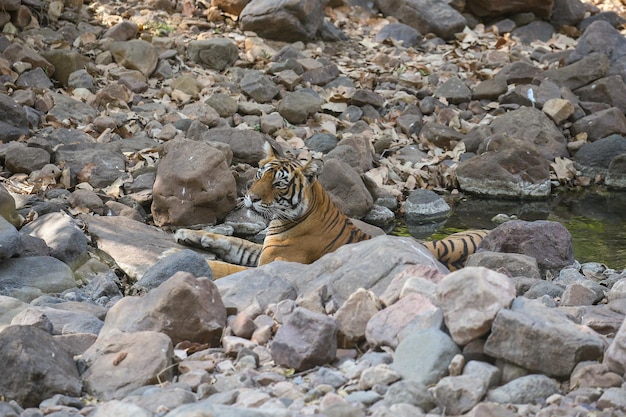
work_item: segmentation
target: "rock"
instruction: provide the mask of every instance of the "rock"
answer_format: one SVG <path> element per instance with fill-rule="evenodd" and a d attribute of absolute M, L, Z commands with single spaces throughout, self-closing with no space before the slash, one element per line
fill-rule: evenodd
<path fill-rule="evenodd" d="M 102 327 L 103 323 L 99 318 L 87 311 L 83 310 L 76 311 L 66 310 L 55 304 L 54 307 L 38 306 L 29 308 L 23 311 L 14 317 L 11 324 L 16 325 L 38 325 L 42 317 L 51 325 L 50 333 L 54 335 L 80 334 L 89 333 L 97 335 Z"/>
<path fill-rule="evenodd" d="M 22 136 L 28 134 L 28 122 L 25 110 L 9 96 L 5 94 L 0 94 L 0 139 L 4 142 L 13 141 L 18 139 Z"/>
<path fill-rule="evenodd" d="M 219 142 L 227 144 L 233 152 L 232 159 L 234 163 L 246 163 L 254 166 L 258 166 L 258 162 L 265 157 L 265 153 L 263 147 L 267 139 L 265 135 L 259 132 L 252 130 L 245 130 L 229 128 L 217 128 L 213 129 L 209 129 L 206 133 L 202 135 L 202 140 L 212 142 Z"/>
<path fill-rule="evenodd" d="M 346 163 L 335 158 L 325 159 L 324 168 L 321 174 L 318 178 L 320 182 L 329 193 L 332 201 L 336 204 L 343 213 L 350 217 L 360 218 L 366 215 L 373 205 L 373 199 L 359 175 L 351 166 Z"/>
<path fill-rule="evenodd" d="M 338 330 L 337 343 L 340 348 L 349 348 L 354 346 L 365 339 L 367 322 L 380 310 L 380 303 L 376 296 L 369 291 L 359 289 L 349 297 L 343 305 L 339 308 L 334 317 L 337 323 Z"/>
<path fill-rule="evenodd" d="M 433 33 L 444 39 L 452 39 L 455 33 L 461 32 L 466 24 L 466 20 L 461 14 L 446 3 L 435 0 L 423 0 L 395 1 L 379 0 L 374 3 L 383 14 L 396 17 L 399 21 L 408 25 L 414 28 L 422 34 Z"/>
<path fill-rule="evenodd" d="M 46 74 L 53 75 L 55 70 L 54 66 L 34 50 L 26 46 L 24 46 L 16 42 L 14 42 L 7 46 L 2 53 L 4 58 L 12 62 L 22 62 L 31 64 L 33 68 L 42 68 Z"/>
<path fill-rule="evenodd" d="M 552 24 L 559 26 L 563 26 L 567 25 L 572 26 L 577 26 L 585 17 L 586 10 L 584 3 L 578 0 L 555 0 L 554 3 L 550 20 Z"/>
<path fill-rule="evenodd" d="M 193 61 L 207 68 L 221 71 L 233 65 L 239 56 L 238 46 L 229 39 L 221 38 L 212 39 L 192 40 L 187 47 L 187 56 Z"/>
<path fill-rule="evenodd" d="M 552 120 L 555 124 L 560 125 L 561 124 L 574 115 L 575 111 L 574 105 L 568 100 L 557 98 L 552 98 L 547 100 L 543 106 L 542 111 L 548 115 Z"/>
<path fill-rule="evenodd" d="M 290 0 L 286 3 L 275 0 L 259 0 L 247 4 L 239 15 L 240 28 L 244 31 L 252 31 L 265 38 L 288 42 L 309 41 L 313 39 L 324 20 L 323 3 L 312 0 Z"/>
<path fill-rule="evenodd" d="M 450 213 L 451 209 L 444 199 L 433 191 L 425 189 L 419 189 L 411 192 L 402 205 L 405 215 L 405 219 L 408 224 L 421 224 L 441 221 L 446 219 Z"/>
<path fill-rule="evenodd" d="M 0 216 L 0 262 L 8 259 L 19 253 L 22 249 L 22 244 L 21 235 L 13 225 L 7 221 L 4 217 Z"/>
<path fill-rule="evenodd" d="M 608 368 L 610 370 L 620 375 L 624 375 L 626 372 L 626 325 L 626 321 L 623 322 L 613 340 L 606 351 L 604 358 L 604 363 Z"/>
<path fill-rule="evenodd" d="M 158 54 L 155 47 L 147 41 L 139 39 L 133 39 L 125 41 L 115 42 L 110 44 L 109 49 L 116 63 L 123 66 L 128 69 L 137 70 L 141 72 L 145 77 L 149 77 L 156 68 L 158 60 Z"/>
<path fill-rule="evenodd" d="M 553 36 L 555 32 L 554 27 L 550 23 L 542 21 L 532 21 L 532 22 L 512 30 L 511 35 L 519 39 L 524 44 L 530 44 L 535 41 L 548 42 Z"/>
<path fill-rule="evenodd" d="M 313 312 L 303 308 L 296 308 L 288 317 L 286 322 L 279 328 L 271 344 L 271 351 L 272 359 L 278 364 L 292 368 L 299 371 L 310 369 L 316 366 L 328 363 L 335 359 L 337 344 L 336 346 L 337 326 L 335 320 L 325 315 Z"/>
<path fill-rule="evenodd" d="M 171 365 L 173 354 L 172 343 L 167 335 L 151 331 L 142 331 L 133 333 L 117 332 L 112 332 L 104 336 L 99 337 L 93 345 L 82 355 L 81 359 L 88 368 L 82 375 L 85 391 L 90 394 L 102 400 L 118 399 L 125 397 L 134 390 L 145 385 L 158 383 L 169 380 L 172 375 Z M 150 345 L 150 349 L 145 348 Z"/>
<path fill-rule="evenodd" d="M 434 93 L 435 97 L 442 97 L 452 104 L 457 104 L 469 102 L 472 97 L 472 91 L 457 77 L 451 77 L 436 89 Z"/>
<path fill-rule="evenodd" d="M 54 49 L 42 52 L 42 56 L 56 68 L 52 76 L 52 78 L 60 83 L 64 86 L 68 86 L 70 74 L 85 67 L 88 62 L 88 59 L 78 52 L 64 49 Z"/>
<path fill-rule="evenodd" d="M 373 347 L 388 346 L 392 348 L 396 348 L 404 336 L 412 332 L 434 328 L 441 328 L 443 324 L 443 314 L 441 309 L 433 304 L 428 298 L 423 295 L 416 293 L 408 293 L 398 301 L 373 315 L 368 321 L 366 326 L 365 335 L 369 345 Z"/>
<path fill-rule="evenodd" d="M 527 375 L 516 379 L 502 386 L 489 391 L 487 395 L 486 400 L 502 404 L 515 403 L 519 404 L 524 403 L 532 403 L 544 401 L 551 395 L 559 392 L 559 388 L 556 382 L 550 378 L 544 375 Z"/>
<path fill-rule="evenodd" d="M 141 278 L 133 287 L 139 289 L 151 290 L 158 287 L 177 272 L 182 271 L 190 273 L 196 277 L 206 277 L 212 280 L 213 278 L 212 272 L 204 257 L 191 250 L 186 250 L 178 251 L 171 254 L 160 259 L 145 272 Z"/>
<path fill-rule="evenodd" d="M 401 23 L 389 23 L 381 28 L 375 36 L 375 40 L 378 42 L 383 43 L 390 40 L 398 42 L 407 48 L 416 46 L 421 42 L 423 37 L 421 33 L 411 26 Z"/>
<path fill-rule="evenodd" d="M 384 403 L 389 405 L 400 404 L 409 404 L 419 408 L 425 411 L 430 410 L 435 407 L 433 398 L 427 387 L 423 384 L 414 380 L 400 380 L 389 387 L 384 396 Z"/>
<path fill-rule="evenodd" d="M 226 118 L 233 116 L 237 112 L 238 106 L 237 101 L 232 98 L 228 95 L 221 93 L 215 93 L 205 100 L 205 104 L 207 104 L 217 111 L 220 117 Z"/>
<path fill-rule="evenodd" d="M 570 382 L 571 386 L 582 387 L 580 388 L 591 387 L 604 388 L 621 386 L 623 379 L 620 375 L 610 371 L 607 365 L 589 361 L 591 362 L 582 362 L 577 365 L 570 376 Z"/>
<path fill-rule="evenodd" d="M 439 147 L 447 150 L 451 150 L 463 139 L 463 135 L 462 135 L 452 128 L 436 123 L 425 123 L 418 135 L 425 140 Z"/>
<path fill-rule="evenodd" d="M 613 188 L 618 189 L 626 189 L 626 155 L 622 154 L 617 156 L 611 160 L 605 181 L 606 185 Z"/>
<path fill-rule="evenodd" d="M 72 358 L 53 337 L 44 331 L 31 326 L 9 326 L 0 332 L 0 357 L 3 364 L 3 370 L 12 378 L 3 378 L 0 382 L 0 389 L 5 401 L 14 400 L 23 407 L 37 407 L 40 402 L 58 393 L 76 397 L 81 395 L 82 384 L 76 365 Z"/>
<path fill-rule="evenodd" d="M 198 278 L 187 272 L 177 272 L 169 279 L 143 297 L 125 297 L 114 305 L 108 312 L 100 336 L 106 336 L 117 331 L 131 332 L 150 331 L 155 331 L 167 334 L 174 344 L 184 341 L 189 341 L 197 343 L 205 343 L 215 347 L 219 342 L 226 323 L 226 312 L 216 287 L 209 279 L 204 277 Z"/>
<path fill-rule="evenodd" d="M 90 190 L 82 189 L 78 189 L 73 191 L 68 199 L 68 201 L 71 207 L 87 211 L 92 211 L 97 214 L 101 215 L 104 214 L 104 204 L 101 198 L 94 192 Z"/>
<path fill-rule="evenodd" d="M 543 79 L 548 79 L 563 87 L 573 90 L 584 86 L 607 75 L 610 68 L 610 61 L 606 54 L 600 53 L 591 53 L 578 61 L 563 67 L 555 69 L 549 69 L 541 73 L 540 77 Z"/>
<path fill-rule="evenodd" d="M 437 285 L 437 294 L 438 304 L 443 310 L 446 325 L 454 341 L 460 345 L 464 345 L 488 333 L 493 321 L 500 310 L 508 307 L 515 297 L 516 292 L 514 284 L 503 274 L 480 267 L 466 267 L 445 276 Z"/>
<path fill-rule="evenodd" d="M 35 298 L 43 293 L 54 293 L 63 291 L 76 286 L 71 268 L 66 264 L 53 257 L 47 256 L 32 256 L 28 257 L 7 259 L 2 264 L 2 275 L 0 282 L 3 289 L 2 294 L 16 297 L 28 302 Z"/>
<path fill-rule="evenodd" d="M 292 124 L 304 123 L 309 117 L 313 115 L 321 109 L 320 104 L 320 100 L 312 94 L 305 92 L 300 92 L 299 91 L 286 93 L 278 106 L 278 113 Z"/>
<path fill-rule="evenodd" d="M 88 230 L 97 247 L 113 259 L 118 267 L 133 280 L 139 280 L 146 272 L 165 252 L 173 249 L 178 250 L 184 250 L 189 248 L 175 243 L 171 235 L 157 228 L 126 217 L 112 216 L 104 216 L 100 217 L 83 215 L 80 219 L 88 225 Z"/>
<path fill-rule="evenodd" d="M 555 127 L 553 122 L 540 110 L 528 107 L 523 107 L 518 110 L 507 113 L 498 117 L 492 122 L 490 126 L 494 135 L 505 135 L 512 138 L 519 139 L 529 142 L 535 145 L 538 152 L 546 159 L 551 160 L 557 157 L 565 157 L 569 156 L 566 146 L 566 141 L 562 133 Z"/>
<path fill-rule="evenodd" d="M 16 206 L 15 201 L 13 197 L 1 183 L 0 185 L 0 216 L 2 217 L 11 224 L 16 227 L 20 227 L 23 220 L 16 210 Z"/>
<path fill-rule="evenodd" d="M 557 271 L 572 264 L 574 260 L 572 237 L 565 227 L 559 223 L 541 220 L 532 222 L 515 220 L 504 223 L 490 232 L 483 240 L 481 244 L 481 249 L 498 252 L 518 253 L 532 257 L 536 259 L 540 270 L 543 276 L 548 271 Z"/>
<path fill-rule="evenodd" d="M 127 20 L 123 20 L 115 24 L 105 31 L 102 35 L 103 38 L 110 38 L 116 41 L 127 41 L 135 38 L 139 31 L 138 25 L 134 22 Z"/>
<path fill-rule="evenodd" d="M 16 298 L 0 295 L 0 332 L 6 327 L 10 325 L 13 318 L 22 311 L 28 308 L 30 305 L 21 301 Z"/>
<path fill-rule="evenodd" d="M 620 155 L 626 153 L 626 138 L 620 135 L 611 135 L 606 137 L 585 145 L 579 149 L 574 158 L 575 167 L 585 175 L 590 177 L 594 177 L 598 175 L 607 177 L 611 161 Z"/>
<path fill-rule="evenodd" d="M 251 71 L 246 71 L 239 84 L 243 92 L 255 101 L 259 103 L 266 103 L 271 101 L 280 91 L 278 87 L 264 74 L 258 71 L 250 70 Z M 295 123 L 299 123 L 302 121 L 294 122 Z"/>
<path fill-rule="evenodd" d="M 236 183 L 227 164 L 223 153 L 214 147 L 204 143 L 180 139 L 168 142 L 165 147 L 166 154 L 161 160 L 157 170 L 157 174 L 153 190 L 152 214 L 157 225 L 176 225 L 213 224 L 218 219 L 223 217 L 236 206 Z"/>
<path fill-rule="evenodd" d="M 447 374 L 447 368 L 455 354 L 461 353 L 459 349 L 449 336 L 444 333 L 440 330 L 433 328 L 414 332 L 407 335 L 396 348 L 395 355 L 391 368 L 397 371 L 406 380 L 414 381 L 426 385 L 434 384 Z"/>
<path fill-rule="evenodd" d="M 505 77 L 496 77 L 479 82 L 472 90 L 472 98 L 476 100 L 497 100 L 499 96 L 507 92 L 507 83 Z"/>
<path fill-rule="evenodd" d="M 626 86 L 620 75 L 612 75 L 612 76 L 601 78 L 589 84 L 574 91 L 581 101 L 585 101 L 605 103 L 612 107 L 618 107 L 622 112 L 626 111 Z"/>
<path fill-rule="evenodd" d="M 541 274 L 536 259 L 530 256 L 514 253 L 506 253 L 494 252 L 481 250 L 469 256 L 465 264 L 466 267 L 483 267 L 503 273 L 509 277 L 525 277 L 535 279 L 541 279 Z"/>
<path fill-rule="evenodd" d="M 111 400 L 97 405 L 91 414 L 94 417 L 105 417 L 113 415 L 121 417 L 131 416 L 142 417 L 150 417 L 154 414 L 144 408 L 134 404 L 117 400 Z"/>
<path fill-rule="evenodd" d="M 598 406 L 601 410 L 605 410 L 622 409 L 626 406 L 625 395 L 626 397 L 626 389 L 614 387 L 606 390 L 597 401 Z"/>
<path fill-rule="evenodd" d="M 83 143 L 63 146 L 56 149 L 53 155 L 54 163 L 58 165 L 65 164 L 70 168 L 71 178 L 72 184 L 79 182 L 87 182 L 97 188 L 104 188 L 110 185 L 124 173 L 126 161 L 122 152 L 113 148 L 107 144 L 91 143 Z"/>
<path fill-rule="evenodd" d="M 83 232 L 79 229 L 74 220 L 67 214 L 60 212 L 46 214 L 40 217 L 25 226 L 21 229 L 21 233 L 27 234 L 44 240 L 51 249 L 51 255 L 68 264 L 79 261 L 81 257 L 87 253 L 87 239 Z"/>
<path fill-rule="evenodd" d="M 602 355 L 604 348 L 603 340 L 593 332 L 586 331 L 580 326 L 575 324 L 558 311 L 544 306 L 537 301 L 518 298 L 514 302 L 510 310 L 504 309 L 500 310 L 492 325 L 492 331 L 485 344 L 485 352 L 491 356 L 504 359 L 531 371 L 541 372 L 548 376 L 561 377 L 568 377 L 576 364 L 582 361 L 598 359 Z"/>
<path fill-rule="evenodd" d="M 504 138 L 491 142 L 488 137 L 483 143 L 494 144 L 496 149 L 465 160 L 459 163 L 456 172 L 460 188 L 467 192 L 495 197 L 516 198 L 533 198 L 537 199 L 549 197 L 551 189 L 549 166 L 545 158 L 533 145 L 510 138 Z"/>
<path fill-rule="evenodd" d="M 487 391 L 487 387 L 483 384 L 476 380 L 475 376 L 467 375 L 462 375 L 458 376 L 450 376 L 442 378 L 431 390 L 436 403 L 448 413 L 452 415 L 460 415 L 472 409 L 480 401 Z"/>
<path fill-rule="evenodd" d="M 479 17 L 491 17 L 526 12 L 534 13 L 538 18 L 549 18 L 552 12 L 554 1 L 539 1 L 541 0 L 529 1 L 520 0 L 512 1 L 500 0 L 496 1 L 476 0 L 467 0 L 466 7 L 470 12 Z"/>
<path fill-rule="evenodd" d="M 572 134 L 577 135 L 585 133 L 589 142 L 594 142 L 600 139 L 605 138 L 614 134 L 621 135 L 626 135 L 626 117 L 621 109 L 614 107 L 596 112 L 588 116 L 583 117 L 572 124 L 571 128 Z"/>

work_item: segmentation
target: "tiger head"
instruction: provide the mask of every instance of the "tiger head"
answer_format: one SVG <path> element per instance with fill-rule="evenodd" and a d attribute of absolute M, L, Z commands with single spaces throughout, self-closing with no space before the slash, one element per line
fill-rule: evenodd
<path fill-rule="evenodd" d="M 306 212 L 309 207 L 310 188 L 316 181 L 323 168 L 323 162 L 318 159 L 312 159 L 304 163 L 294 159 L 278 155 L 278 150 L 273 149 L 270 143 L 266 142 L 264 147 L 266 155 L 259 163 L 259 168 L 252 184 L 244 198 L 244 206 L 268 220 L 296 221 Z"/>

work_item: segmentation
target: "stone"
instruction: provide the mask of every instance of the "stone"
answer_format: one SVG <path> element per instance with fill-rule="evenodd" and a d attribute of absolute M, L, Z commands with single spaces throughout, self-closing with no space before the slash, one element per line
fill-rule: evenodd
<path fill-rule="evenodd" d="M 621 135 L 626 135 L 626 117 L 623 111 L 615 107 L 610 108 L 593 113 L 588 116 L 583 117 L 572 124 L 571 131 L 573 135 L 585 134 L 589 142 L 594 142 L 600 139 L 608 137 L 614 134 Z"/>
<path fill-rule="evenodd" d="M 620 154 L 611 160 L 605 180 L 605 184 L 609 187 L 617 189 L 626 189 L 626 154 Z"/>
<path fill-rule="evenodd" d="M 551 24 L 543 21 L 536 20 L 515 29 L 511 32 L 511 36 L 519 39 L 524 44 L 530 44 L 535 41 L 547 42 L 554 36 L 555 30 Z"/>
<path fill-rule="evenodd" d="M 554 82 L 560 86 L 565 87 L 571 90 L 575 90 L 601 78 L 605 77 L 609 73 L 610 65 L 610 61 L 606 54 L 600 53 L 593 53 L 586 56 L 580 60 L 560 68 L 546 70 L 541 73 L 540 77 L 543 79 L 548 79 Z"/>
<path fill-rule="evenodd" d="M 0 216 L 0 262 L 8 259 L 22 251 L 22 244 L 21 235 L 13 225 L 7 221 L 4 217 Z"/>
<path fill-rule="evenodd" d="M 4 142 L 13 141 L 28 133 L 28 122 L 25 110 L 16 102 L 12 98 L 5 94 L 0 94 L 0 139 Z"/>
<path fill-rule="evenodd" d="M 577 26 L 585 17 L 586 10 L 583 2 L 579 0 L 554 0 L 551 17 L 550 19 L 551 23 L 557 26 Z"/>
<path fill-rule="evenodd" d="M 398 345 L 395 352 L 395 356 L 391 368 L 397 371 L 404 379 L 414 381 L 426 385 L 434 384 L 447 374 L 447 368 L 454 356 L 460 353 L 460 350 L 450 337 L 438 329 L 429 329 L 418 331 L 408 334 Z"/>
<path fill-rule="evenodd" d="M 97 214 L 101 215 L 104 214 L 104 204 L 101 198 L 94 192 L 90 190 L 82 189 L 77 189 L 73 191 L 68 199 L 68 201 L 71 207 L 79 209 L 79 210 L 92 211 Z"/>
<path fill-rule="evenodd" d="M 509 306 L 515 297 L 516 293 L 514 284 L 503 274 L 481 267 L 466 267 L 445 276 L 437 285 L 437 296 L 438 304 L 443 310 L 446 325 L 454 341 L 459 345 L 464 345 L 488 333 L 495 318 L 500 310 Z"/>
<path fill-rule="evenodd" d="M 465 160 L 458 164 L 456 173 L 460 188 L 466 192 L 494 197 L 546 199 L 550 194 L 551 190 L 549 165 L 544 155 L 532 145 L 512 138 L 500 138 L 499 142 L 486 139 L 481 146 L 488 142 L 486 148 L 495 145 L 496 149 Z"/>
<path fill-rule="evenodd" d="M 94 344 L 79 358 L 88 367 L 82 375 L 85 392 L 104 400 L 119 399 L 124 398 L 134 390 L 140 387 L 150 384 L 156 384 L 170 379 L 172 375 L 171 364 L 173 353 L 172 343 L 167 335 L 152 331 L 144 331 L 129 333 L 116 331 L 98 338 Z M 145 348 L 150 345 L 150 349 Z"/>
<path fill-rule="evenodd" d="M 339 348 L 349 348 L 354 346 L 365 339 L 367 322 L 380 310 L 380 302 L 372 292 L 363 289 L 359 289 L 349 297 L 343 305 L 338 310 L 334 316 L 338 328 L 337 341 Z"/>
<path fill-rule="evenodd" d="M 232 66 L 239 57 L 239 51 L 237 45 L 230 40 L 225 38 L 217 38 L 213 39 L 192 40 L 187 47 L 187 54 L 190 59 L 195 62 L 202 65 L 207 68 L 213 69 L 218 71 L 222 71 L 228 67 Z"/>
<path fill-rule="evenodd" d="M 245 72 L 245 73 L 239 84 L 242 91 L 258 103 L 266 103 L 271 101 L 280 91 L 278 87 L 264 74 L 258 71 L 251 70 Z M 301 122 L 293 122 L 297 124 Z"/>
<path fill-rule="evenodd" d="M 507 92 L 507 83 L 505 77 L 496 77 L 479 82 L 472 90 L 472 98 L 476 100 L 497 100 L 499 96 Z"/>
<path fill-rule="evenodd" d="M 45 214 L 22 228 L 21 232 L 44 240 L 51 249 L 51 255 L 66 263 L 71 264 L 87 253 L 87 248 L 88 244 L 87 239 L 83 232 L 79 229 L 76 223 L 71 217 L 64 213 L 60 212 Z"/>
<path fill-rule="evenodd" d="M 13 377 L 0 380 L 0 390 L 3 394 L 5 401 L 14 400 L 23 407 L 37 407 L 39 403 L 55 394 L 60 393 L 71 396 L 81 396 L 82 383 L 75 363 L 69 353 L 46 332 L 31 326 L 9 326 L 0 332 L 0 356 L 3 364 L 3 370 Z"/>
<path fill-rule="evenodd" d="M 487 387 L 476 380 L 475 376 L 465 375 L 458 376 L 450 376 L 442 378 L 431 390 L 436 403 L 448 413 L 451 415 L 460 415 L 472 409 L 483 397 L 487 391 Z"/>
<path fill-rule="evenodd" d="M 196 277 L 206 277 L 213 280 L 212 272 L 204 257 L 192 250 L 186 249 L 161 258 L 145 272 L 141 278 L 132 286 L 137 289 L 144 289 L 148 291 L 156 288 L 170 278 L 177 272 L 182 271 L 190 273 Z"/>
<path fill-rule="evenodd" d="M 523 12 L 531 12 L 541 18 L 549 18 L 553 9 L 554 1 L 542 1 L 538 0 L 532 1 L 517 0 L 513 1 L 500 0 L 496 1 L 478 0 L 468 0 L 466 6 L 469 11 L 479 17 L 490 17 L 513 14 Z"/>
<path fill-rule="evenodd" d="M 541 220 L 530 222 L 514 220 L 502 224 L 490 232 L 483 240 L 481 244 L 481 249 L 498 252 L 517 253 L 526 255 L 536 259 L 540 270 L 543 276 L 547 271 L 556 272 L 567 266 L 571 265 L 574 261 L 572 237 L 567 229 L 561 223 Z"/>
<path fill-rule="evenodd" d="M 42 52 L 41 55 L 56 68 L 52 76 L 52 78 L 60 83 L 64 86 L 68 86 L 70 74 L 85 67 L 88 62 L 88 59 L 78 52 L 64 49 L 50 49 L 52 50 Z"/>
<path fill-rule="evenodd" d="M 622 112 L 626 112 L 626 85 L 619 74 L 598 79 L 587 85 L 577 89 L 574 92 L 581 101 L 586 101 L 606 103 L 610 106 L 619 108 Z"/>
<path fill-rule="evenodd" d="M 104 325 L 100 333 L 101 337 L 120 331 L 128 332 L 153 331 L 167 334 L 174 344 L 184 341 L 207 344 L 215 347 L 219 342 L 226 323 L 226 311 L 218 291 L 212 281 L 205 277 L 197 278 L 187 272 L 178 272 L 158 287 L 149 292 L 143 297 L 125 297 L 114 305 L 107 314 Z"/>
<path fill-rule="evenodd" d="M 267 137 L 262 133 L 252 130 L 246 130 L 231 128 L 217 128 L 210 129 L 202 135 L 202 140 L 212 142 L 220 142 L 228 145 L 232 151 L 232 161 L 235 163 L 246 163 L 254 166 L 258 166 L 258 162 L 265 157 L 265 153 L 263 147 Z M 217 146 L 215 143 L 211 145 Z"/>
<path fill-rule="evenodd" d="M 589 360 L 596 360 L 602 355 L 604 348 L 603 340 L 597 335 L 572 322 L 558 311 L 544 306 L 539 301 L 517 298 L 513 303 L 511 310 L 505 309 L 500 310 L 493 323 L 491 333 L 485 344 L 485 353 L 491 356 L 504 359 L 531 371 L 541 372 L 546 375 L 556 377 L 568 377 L 578 362 Z"/>
<path fill-rule="evenodd" d="M 310 369 L 316 366 L 327 364 L 335 359 L 337 347 L 336 341 L 337 327 L 335 320 L 325 315 L 313 312 L 299 307 L 294 310 L 287 318 L 286 322 L 279 328 L 271 344 L 271 352 L 272 358 L 277 364 L 292 368 L 298 371 Z"/>
<path fill-rule="evenodd" d="M 158 60 L 158 54 L 156 48 L 147 41 L 139 39 L 134 39 L 130 40 L 110 43 L 109 49 L 116 63 L 126 68 L 140 71 L 145 77 L 149 77 L 156 68 Z"/>
<path fill-rule="evenodd" d="M 576 169 L 580 170 L 582 174 L 590 177 L 594 177 L 598 175 L 607 177 L 610 164 L 612 160 L 622 154 L 626 153 L 626 137 L 619 135 L 611 135 L 587 144 L 580 148 L 574 157 L 574 161 Z"/>
<path fill-rule="evenodd" d="M 411 192 L 402 205 L 405 215 L 406 222 L 410 224 L 420 224 L 436 222 L 446 219 L 451 212 L 451 208 L 444 199 L 432 190 L 423 189 L 419 189 Z"/>
<path fill-rule="evenodd" d="M 224 118 L 233 116 L 237 112 L 238 106 L 237 101 L 228 95 L 221 93 L 215 93 L 205 100 L 205 104 L 207 104 L 217 111 L 220 117 Z"/>
<path fill-rule="evenodd" d="M 437 307 L 426 297 L 418 293 L 408 293 L 398 301 L 375 314 L 367 323 L 365 335 L 369 344 L 374 347 L 387 346 L 394 348 L 398 346 L 403 337 L 409 333 L 419 330 L 424 330 L 430 328 L 441 328 L 443 321 L 443 314 L 441 309 Z"/>
<path fill-rule="evenodd" d="M 524 277 L 534 279 L 540 279 L 541 275 L 536 258 L 522 254 L 494 252 L 485 250 L 481 250 L 469 256 L 465 264 L 466 267 L 483 267 L 503 273 L 509 277 Z"/>
<path fill-rule="evenodd" d="M 329 193 L 331 199 L 339 208 L 343 213 L 350 217 L 360 218 L 366 215 L 373 205 L 373 198 L 357 172 L 347 163 L 335 158 L 329 158 L 324 161 L 324 168 L 318 180 Z"/>
<path fill-rule="evenodd" d="M 103 38 L 110 38 L 116 41 L 127 41 L 135 38 L 139 31 L 139 26 L 135 22 L 128 20 L 123 20 L 115 24 L 105 31 L 102 35 Z"/>
<path fill-rule="evenodd" d="M 299 91 L 286 93 L 280 102 L 277 109 L 280 115 L 291 123 L 295 124 L 304 123 L 311 116 L 321 110 L 321 104 L 319 99 L 313 95 L 306 92 L 300 92 Z"/>
<path fill-rule="evenodd" d="M 30 305 L 16 298 L 0 295 L 0 332 L 6 327 L 10 325 L 13 318 L 22 311 L 26 310 Z"/>
<path fill-rule="evenodd" d="M 374 39 L 378 42 L 383 43 L 389 41 L 393 41 L 401 43 L 406 48 L 417 46 L 421 41 L 423 37 L 421 33 L 411 26 L 401 23 L 388 23 L 379 30 Z"/>
<path fill-rule="evenodd" d="M 452 150 L 463 139 L 463 135 L 454 130 L 453 128 L 437 123 L 430 122 L 425 124 L 420 131 L 419 136 L 434 145 L 447 150 Z"/>
<path fill-rule="evenodd" d="M 433 0 L 418 0 L 404 2 L 383 0 L 379 0 L 374 3 L 383 14 L 394 16 L 401 22 L 407 24 L 423 34 L 429 33 L 433 33 L 444 39 L 452 39 L 455 33 L 461 33 L 466 24 L 466 20 L 461 14 L 446 3 Z"/>
<path fill-rule="evenodd" d="M 608 367 L 608 369 L 620 375 L 624 375 L 626 371 L 626 321 L 621 324 L 621 325 L 615 337 L 607 349 L 605 354 L 603 363 Z"/>
<path fill-rule="evenodd" d="M 310 0 L 301 1 L 291 0 L 284 2 L 273 0 L 258 0 L 260 1 L 249 2 L 240 13 L 239 18 L 241 30 L 254 32 L 264 38 L 279 40 L 286 42 L 309 41 L 313 39 L 324 21 L 323 3 L 318 1 Z"/>
<path fill-rule="evenodd" d="M 127 217 L 113 216 L 93 216 L 83 215 L 79 218 L 88 225 L 88 230 L 91 238 L 95 243 L 98 249 L 104 252 L 113 259 L 118 267 L 133 280 L 139 280 L 146 272 L 166 251 L 189 249 L 176 243 L 171 235 L 157 228 Z"/>
<path fill-rule="evenodd" d="M 21 226 L 22 220 L 21 216 L 17 213 L 15 200 L 13 197 L 1 183 L 0 185 L 0 216 L 2 217 L 11 224 L 15 227 Z"/>
<path fill-rule="evenodd" d="M 58 147 L 53 154 L 53 162 L 58 165 L 65 164 L 70 168 L 70 179 L 73 185 L 77 182 L 87 182 L 97 188 L 104 188 L 110 185 L 124 173 L 126 161 L 123 153 L 108 144 L 94 143 L 79 143 L 70 145 Z"/>
<path fill-rule="evenodd" d="M 500 387 L 490 390 L 487 395 L 486 400 L 502 404 L 514 403 L 518 404 L 527 403 L 534 403 L 543 401 L 551 395 L 559 392 L 558 384 L 552 379 L 544 375 L 537 374 L 523 376 L 512 381 Z"/>
<path fill-rule="evenodd" d="M 165 147 L 165 155 L 161 160 L 158 168 L 153 190 L 152 214 L 157 225 L 177 225 L 212 224 L 224 216 L 236 206 L 236 183 L 226 162 L 224 154 L 216 148 L 204 143 L 181 139 L 168 142 Z"/>
<path fill-rule="evenodd" d="M 3 289 L 2 294 L 7 295 L 14 296 L 28 302 L 43 293 L 50 293 L 61 292 L 76 286 L 71 268 L 66 264 L 55 258 L 50 256 L 31 256 L 27 257 L 6 259 L 2 264 L 2 276 L 0 280 Z M 29 295 L 28 287 L 33 291 L 32 295 Z M 22 296 L 18 295 L 23 291 L 27 291 Z"/>
<path fill-rule="evenodd" d="M 472 93 L 468 86 L 465 85 L 462 80 L 457 77 L 451 77 L 436 89 L 434 93 L 435 97 L 441 97 L 453 104 L 457 104 L 469 102 L 472 97 Z"/>
<path fill-rule="evenodd" d="M 604 410 L 613 410 L 624 409 L 626 406 L 626 389 L 622 388 L 613 387 L 607 389 L 600 397 L 597 402 L 599 409 Z"/>
<path fill-rule="evenodd" d="M 551 98 L 543 105 L 542 110 L 545 113 L 553 120 L 555 124 L 559 125 L 561 124 L 574 115 L 575 109 L 573 104 L 569 100 L 558 98 Z"/>

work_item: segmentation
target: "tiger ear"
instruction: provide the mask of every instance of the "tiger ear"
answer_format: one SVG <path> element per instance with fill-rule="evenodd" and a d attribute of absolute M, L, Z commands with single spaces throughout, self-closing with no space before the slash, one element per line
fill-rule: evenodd
<path fill-rule="evenodd" d="M 259 166 L 262 166 L 269 162 L 269 161 L 283 157 L 283 152 L 279 145 L 273 140 L 268 139 L 264 143 L 263 147 L 264 149 L 265 157 L 259 161 Z"/>
<path fill-rule="evenodd" d="M 315 182 L 318 177 L 321 173 L 323 169 L 324 163 L 321 159 L 312 159 L 306 163 L 302 168 L 302 172 L 310 183 Z"/>

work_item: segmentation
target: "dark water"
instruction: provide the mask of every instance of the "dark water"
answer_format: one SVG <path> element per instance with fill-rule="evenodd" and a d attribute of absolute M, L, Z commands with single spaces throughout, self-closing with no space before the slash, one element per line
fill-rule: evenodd
<path fill-rule="evenodd" d="M 555 194 L 547 201 L 517 201 L 482 199 L 471 197 L 466 197 L 457 201 L 448 201 L 453 208 L 453 214 L 444 222 L 437 225 L 414 227 L 399 224 L 392 233 L 402 235 L 409 234 L 419 239 L 438 239 L 452 233 L 464 230 L 480 228 L 491 229 L 497 226 L 490 220 L 497 214 L 515 215 L 522 220 L 547 220 L 560 222 L 567 228 L 573 237 L 575 257 L 580 262 L 600 262 L 616 270 L 626 269 L 626 192 L 612 192 L 600 189 L 577 192 L 570 191 Z"/>

